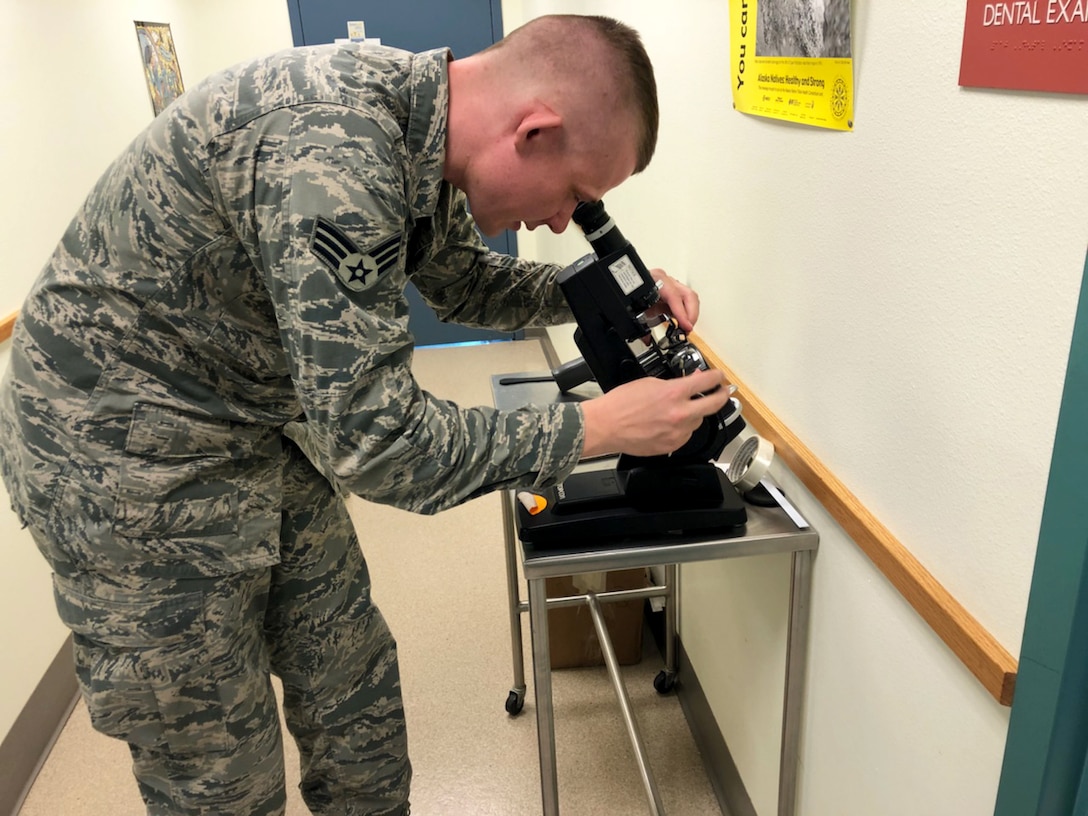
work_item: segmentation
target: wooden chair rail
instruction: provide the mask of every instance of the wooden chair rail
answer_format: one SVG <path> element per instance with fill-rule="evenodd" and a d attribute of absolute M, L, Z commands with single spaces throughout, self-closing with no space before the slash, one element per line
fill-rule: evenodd
<path fill-rule="evenodd" d="M 744 410 L 744 417 L 755 430 L 774 445 L 776 457 L 784 461 L 872 561 L 999 703 L 1011 706 L 1018 667 L 1017 661 L 860 502 L 721 360 L 694 332 L 690 337 L 712 367 L 720 369 L 737 388 Z"/>
<path fill-rule="evenodd" d="M 11 337 L 13 329 L 18 313 L 16 312 L 1 320 L 0 321 L 0 344 Z"/>

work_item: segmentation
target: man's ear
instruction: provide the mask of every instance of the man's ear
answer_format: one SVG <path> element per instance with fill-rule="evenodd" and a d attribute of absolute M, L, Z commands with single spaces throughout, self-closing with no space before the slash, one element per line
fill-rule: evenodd
<path fill-rule="evenodd" d="M 525 112 L 518 124 L 515 133 L 515 145 L 519 152 L 533 149 L 546 144 L 557 144 L 562 135 L 563 120 L 561 115 L 542 103 L 537 103 Z"/>

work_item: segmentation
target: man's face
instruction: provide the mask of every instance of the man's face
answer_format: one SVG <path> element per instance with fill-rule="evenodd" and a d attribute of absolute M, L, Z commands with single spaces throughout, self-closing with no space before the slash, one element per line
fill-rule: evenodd
<path fill-rule="evenodd" d="M 636 163 L 636 144 L 631 129 L 614 128 L 617 132 L 603 135 L 599 140 L 584 139 L 580 145 L 561 129 L 525 134 L 521 141 L 497 143 L 484 155 L 478 158 L 466 179 L 465 190 L 472 213 L 481 231 L 486 235 L 496 235 L 505 229 L 517 230 L 523 225 L 530 229 L 545 225 L 558 234 L 565 229 L 578 202 L 598 200 L 631 175 Z"/>

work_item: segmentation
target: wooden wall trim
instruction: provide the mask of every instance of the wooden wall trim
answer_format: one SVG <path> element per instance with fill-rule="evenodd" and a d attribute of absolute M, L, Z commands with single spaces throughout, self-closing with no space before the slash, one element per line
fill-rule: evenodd
<path fill-rule="evenodd" d="M 1 343 L 9 339 L 12 335 L 14 324 L 18 316 L 18 312 L 16 312 L 1 320 L 0 321 L 0 343 Z"/>
<path fill-rule="evenodd" d="M 0 745 L 0 815 L 17 816 L 29 791 L 79 699 L 71 635 L 69 634 Z"/>
<path fill-rule="evenodd" d="M 775 456 L 784 462 L 903 596 L 1000 704 L 1009 706 L 1012 702 L 1018 666 L 1017 661 L 862 504 L 721 360 L 694 332 L 690 338 L 711 366 L 721 370 L 730 382 L 737 386 L 745 418 L 754 430 L 775 445 Z"/>

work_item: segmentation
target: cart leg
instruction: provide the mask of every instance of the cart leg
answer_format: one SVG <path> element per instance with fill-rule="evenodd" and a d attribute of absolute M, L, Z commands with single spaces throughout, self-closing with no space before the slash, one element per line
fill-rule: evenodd
<path fill-rule="evenodd" d="M 543 816 L 559 816 L 557 770 L 548 629 L 547 600 L 545 578 L 528 580 L 528 587 L 533 663 L 534 692 L 536 705 L 538 744 L 543 811 Z"/>
<path fill-rule="evenodd" d="M 623 682 L 619 666 L 598 599 L 594 592 L 588 592 L 587 599 L 590 611 L 607 669 L 619 702 L 625 725 L 637 761 L 639 772 L 647 798 L 652 816 L 661 816 L 664 811 L 656 781 L 651 771 L 644 743 L 639 730 L 631 702 Z"/>
<path fill-rule="evenodd" d="M 785 689 L 784 693 L 778 812 L 779 816 L 794 816 L 797 790 L 804 678 L 806 669 L 812 572 L 813 550 L 795 551 L 792 556 L 789 622 L 787 642 Z"/>
<path fill-rule="evenodd" d="M 674 688 L 677 675 L 677 656 L 676 652 L 677 626 L 677 595 L 676 588 L 678 571 L 676 564 L 667 564 L 665 568 L 665 630 L 664 634 L 665 646 L 665 669 L 655 677 L 654 684 L 655 689 L 661 694 L 667 694 Z"/>
<path fill-rule="evenodd" d="M 517 545 L 515 520 L 512 502 L 514 500 L 512 492 L 504 491 L 501 496 L 508 595 L 508 607 L 511 638 L 513 677 L 513 685 L 506 701 L 506 710 L 511 715 L 517 715 L 522 709 L 526 692 L 521 616 L 521 601 L 517 570 Z"/>

